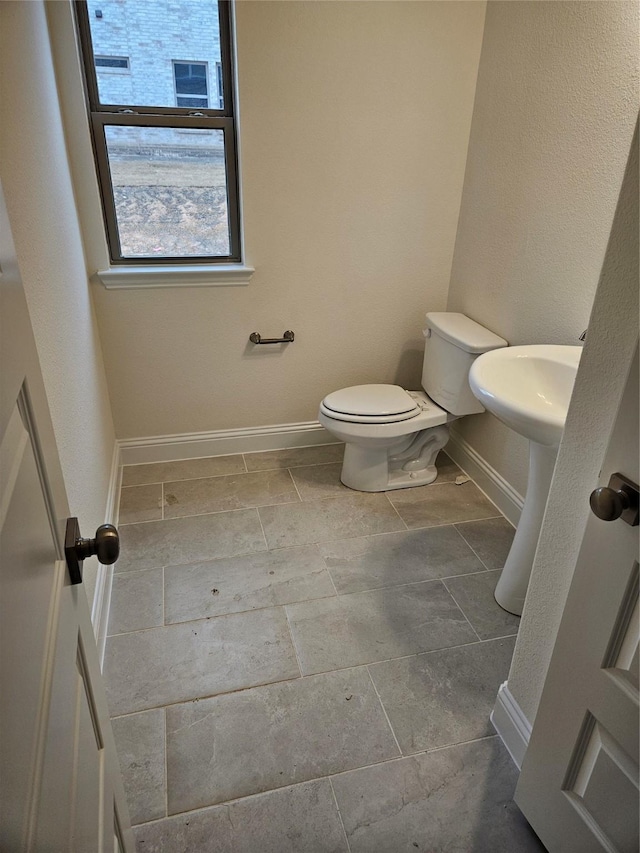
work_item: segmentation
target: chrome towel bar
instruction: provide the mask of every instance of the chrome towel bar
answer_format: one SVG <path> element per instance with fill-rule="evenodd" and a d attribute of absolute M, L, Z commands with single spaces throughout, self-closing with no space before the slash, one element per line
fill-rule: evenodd
<path fill-rule="evenodd" d="M 289 343 L 294 341 L 294 332 L 290 330 L 286 330 L 281 338 L 269 338 L 263 339 L 258 332 L 254 332 L 249 335 L 250 342 L 257 345 L 270 344 Z"/>

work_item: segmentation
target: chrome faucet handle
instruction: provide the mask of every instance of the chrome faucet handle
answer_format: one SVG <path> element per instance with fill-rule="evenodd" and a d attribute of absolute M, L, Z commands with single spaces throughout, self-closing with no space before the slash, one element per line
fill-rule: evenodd
<path fill-rule="evenodd" d="M 579 337 L 579 341 L 585 342 L 584 341 L 586 340 L 587 332 L 589 330 L 585 329 Z"/>

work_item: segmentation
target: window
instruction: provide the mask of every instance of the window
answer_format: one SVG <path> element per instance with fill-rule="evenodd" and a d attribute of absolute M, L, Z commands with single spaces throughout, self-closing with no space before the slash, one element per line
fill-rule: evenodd
<path fill-rule="evenodd" d="M 101 0 L 102 18 L 91 16 L 86 0 L 76 0 L 76 11 L 84 62 L 91 126 L 106 229 L 112 264 L 225 264 L 241 261 L 233 91 L 230 2 L 205 0 L 199 3 L 170 0 Z M 102 71 L 127 71 L 121 85 Z M 186 53 L 199 61 L 173 59 Z M 209 69 L 216 69 L 214 81 L 209 79 Z"/>
<path fill-rule="evenodd" d="M 220 62 L 216 62 L 216 77 L 219 108 L 222 108 L 223 100 L 223 88 L 222 67 Z"/>
<path fill-rule="evenodd" d="M 177 61 L 173 63 L 177 106 L 182 107 L 189 107 L 199 109 L 209 107 L 206 63 L 186 63 Z"/>
<path fill-rule="evenodd" d="M 110 72 L 129 72 L 129 61 L 128 57 L 100 56 L 95 56 L 95 65 L 99 72 L 107 71 Z"/>

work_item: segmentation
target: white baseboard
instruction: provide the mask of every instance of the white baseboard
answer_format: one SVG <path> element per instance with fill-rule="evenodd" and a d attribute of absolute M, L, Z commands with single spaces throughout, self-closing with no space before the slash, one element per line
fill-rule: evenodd
<path fill-rule="evenodd" d="M 514 526 L 518 524 L 525 499 L 469 444 L 460 436 L 452 432 L 449 441 L 444 451 L 471 477 L 478 486 Z"/>
<path fill-rule="evenodd" d="M 118 441 L 121 457 L 121 464 L 139 464 L 157 462 L 163 462 L 212 456 L 294 448 L 299 447 L 336 443 L 335 439 L 316 421 L 237 429 L 124 439 Z"/>
<path fill-rule="evenodd" d="M 522 710 L 508 689 L 508 682 L 504 682 L 500 687 L 493 710 L 490 716 L 493 726 L 505 745 L 515 764 L 520 769 L 528 746 L 532 727 Z"/>
<path fill-rule="evenodd" d="M 91 611 L 91 619 L 97 644 L 99 660 L 101 668 L 104 660 L 114 569 L 113 565 L 106 566 L 99 563 L 96 578 L 96 582 Z M 105 518 L 105 523 L 117 525 L 122 472 L 121 453 L 119 444 L 116 440 L 113 451 Z"/>

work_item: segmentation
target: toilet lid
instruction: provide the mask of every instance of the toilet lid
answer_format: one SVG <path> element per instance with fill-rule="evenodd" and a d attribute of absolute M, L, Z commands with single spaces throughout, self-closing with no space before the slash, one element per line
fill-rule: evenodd
<path fill-rule="evenodd" d="M 320 413 L 331 419 L 344 422 L 368 424 L 393 424 L 409 420 L 417 417 L 420 413 L 419 409 L 410 412 L 397 415 L 383 416 L 362 416 L 337 412 L 327 408 L 322 402 L 320 408 Z"/>
<path fill-rule="evenodd" d="M 349 387 L 331 393 L 324 399 L 322 404 L 328 414 L 335 413 L 339 415 L 355 416 L 359 419 L 378 418 L 404 420 L 418 414 L 420 410 L 414 399 L 400 386 L 383 384 L 370 384 Z"/>

